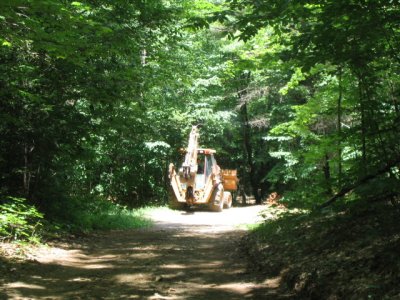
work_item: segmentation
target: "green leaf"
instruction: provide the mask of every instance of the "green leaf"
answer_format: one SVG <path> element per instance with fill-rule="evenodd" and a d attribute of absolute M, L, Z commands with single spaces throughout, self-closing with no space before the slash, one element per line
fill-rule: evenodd
<path fill-rule="evenodd" d="M 2 46 L 11 47 L 12 47 L 12 45 L 9 41 L 0 39 L 1 42 L 2 40 Z"/>

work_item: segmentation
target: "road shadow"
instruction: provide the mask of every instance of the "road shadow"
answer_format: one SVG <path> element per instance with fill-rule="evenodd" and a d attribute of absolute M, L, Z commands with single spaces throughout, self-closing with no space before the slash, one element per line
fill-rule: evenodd
<path fill-rule="evenodd" d="M 185 216 L 186 215 L 194 215 L 195 213 L 195 211 L 193 210 L 187 210 L 183 212 L 180 214 Z"/>
<path fill-rule="evenodd" d="M 252 279 L 246 271 L 246 263 L 236 250 L 238 241 L 244 232 L 235 230 L 213 231 L 214 224 L 195 225 L 162 229 L 158 228 L 97 233 L 54 248 L 45 249 L 30 261 L 20 262 L 7 262 L 7 266 L 1 276 L 0 298 L 5 299 L 219 299 L 277 299 L 276 290 Z"/>

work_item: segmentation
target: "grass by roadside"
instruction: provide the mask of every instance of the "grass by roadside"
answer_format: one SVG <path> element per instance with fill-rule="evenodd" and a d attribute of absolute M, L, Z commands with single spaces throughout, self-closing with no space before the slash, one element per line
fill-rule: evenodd
<path fill-rule="evenodd" d="M 73 223 L 68 228 L 77 231 L 89 232 L 95 230 L 131 229 L 149 227 L 152 223 L 150 219 L 146 217 L 147 211 L 154 209 L 153 207 L 148 207 L 135 209 L 131 209 L 117 205 L 110 205 L 105 208 L 94 211 L 84 211 L 78 214 Z"/>
<path fill-rule="evenodd" d="M 279 279 L 279 285 L 278 290 L 292 299 L 400 299 L 400 233 L 399 210 L 387 203 L 367 203 L 361 202 L 354 205 L 312 213 L 304 211 L 287 211 L 274 218 L 270 218 L 260 225 L 255 227 L 249 235 L 243 239 L 241 249 L 250 260 L 250 270 L 257 270 L 259 280 L 264 282 L 269 279 Z M 265 212 L 270 215 L 274 208 Z"/>
<path fill-rule="evenodd" d="M 56 220 L 49 220 L 33 206 L 26 203 L 26 199 L 8 197 L 0 204 L 0 258 L 24 259 L 29 257 L 29 253 L 37 246 L 43 246 L 48 242 L 55 239 L 62 239 L 70 240 L 97 230 L 117 230 L 142 228 L 151 226 L 152 222 L 149 215 L 152 211 L 159 209 L 158 207 L 148 207 L 136 209 L 131 209 L 115 204 L 104 202 L 96 202 L 91 209 L 86 208 L 81 210 L 76 209 L 73 213 L 69 213 L 70 218 L 58 221 Z"/>

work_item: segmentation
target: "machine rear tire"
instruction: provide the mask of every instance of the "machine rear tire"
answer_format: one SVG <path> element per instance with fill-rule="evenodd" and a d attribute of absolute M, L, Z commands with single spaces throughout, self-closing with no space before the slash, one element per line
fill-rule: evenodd
<path fill-rule="evenodd" d="M 223 208 L 227 209 L 231 208 L 232 204 L 232 194 L 229 192 L 224 192 L 223 195 Z"/>
<path fill-rule="evenodd" d="M 220 212 L 222 211 L 224 207 L 224 198 L 223 200 L 224 194 L 222 183 L 215 188 L 211 197 L 210 208 L 212 211 L 216 212 Z M 216 199 L 219 203 L 220 204 L 215 205 Z"/>

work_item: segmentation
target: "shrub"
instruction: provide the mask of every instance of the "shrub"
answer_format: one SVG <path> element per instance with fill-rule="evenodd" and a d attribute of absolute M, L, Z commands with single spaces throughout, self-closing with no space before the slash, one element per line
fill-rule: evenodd
<path fill-rule="evenodd" d="M 26 203 L 26 199 L 23 198 L 7 197 L 0 201 L 0 238 L 3 240 L 20 240 L 37 241 L 39 232 L 42 225 L 41 220 L 43 219 L 43 215 L 33 206 Z"/>

